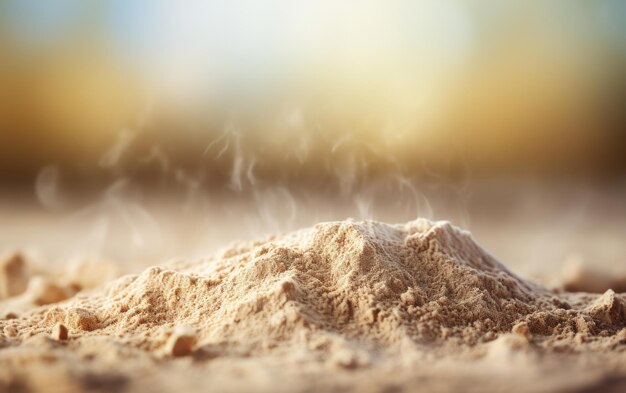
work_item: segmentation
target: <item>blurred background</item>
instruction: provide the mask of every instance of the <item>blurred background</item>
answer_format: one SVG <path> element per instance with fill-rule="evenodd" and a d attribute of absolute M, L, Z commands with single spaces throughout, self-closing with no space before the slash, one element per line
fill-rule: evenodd
<path fill-rule="evenodd" d="M 20 248 L 49 263 L 85 254 L 114 259 L 129 266 L 151 264 L 173 257 L 205 256 L 228 243 L 309 225 L 319 221 L 352 217 L 404 222 L 419 216 L 447 220 L 469 229 L 487 249 L 525 275 L 541 276 L 560 269 L 571 259 L 588 261 L 605 269 L 625 269 L 626 198 L 626 3 L 618 0 L 581 1 L 299 1 L 152 1 L 2 0 L 0 12 L 0 248 Z"/>

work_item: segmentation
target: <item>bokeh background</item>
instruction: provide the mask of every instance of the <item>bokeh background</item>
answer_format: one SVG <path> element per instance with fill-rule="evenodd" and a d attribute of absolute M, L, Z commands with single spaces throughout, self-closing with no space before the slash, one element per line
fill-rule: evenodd
<path fill-rule="evenodd" d="M 567 259 L 583 259 L 612 270 L 625 266 L 626 190 L 626 4 L 622 1 L 325 1 L 154 1 L 2 0 L 0 12 L 0 248 L 18 247 L 45 261 L 60 261 L 85 253 L 141 265 L 171 258 L 206 255 L 227 243 L 344 217 L 407 221 L 417 216 L 448 220 L 470 229 L 484 246 L 523 274 L 538 275 L 561 268 Z"/>

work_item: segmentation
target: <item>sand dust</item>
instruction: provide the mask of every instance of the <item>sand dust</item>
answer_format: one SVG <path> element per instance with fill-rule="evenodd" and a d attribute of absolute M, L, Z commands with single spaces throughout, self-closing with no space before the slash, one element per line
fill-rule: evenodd
<path fill-rule="evenodd" d="M 28 277 L 26 262 L 17 253 L 4 258 L 0 275 L 0 317 L 0 391 L 204 391 L 215 389 L 222 391 L 485 391 L 506 389 L 510 391 L 618 391 L 626 386 L 626 297 L 609 289 L 602 294 L 564 292 L 521 279 L 479 247 L 468 233 L 447 223 L 418 220 L 401 225 L 351 221 L 323 223 L 307 229 L 253 243 L 236 245 L 211 258 L 194 261 L 179 261 L 151 268 L 138 275 L 127 275 L 98 286 L 98 264 L 71 270 L 85 273 L 59 275 L 57 279 Z M 75 277 L 88 277 L 89 288 L 82 286 Z M 105 278 L 114 270 L 107 265 Z"/>

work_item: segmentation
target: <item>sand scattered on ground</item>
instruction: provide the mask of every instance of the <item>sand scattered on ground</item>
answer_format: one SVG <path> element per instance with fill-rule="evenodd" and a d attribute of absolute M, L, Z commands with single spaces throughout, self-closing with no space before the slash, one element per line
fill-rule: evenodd
<path fill-rule="evenodd" d="M 601 294 L 558 292 L 518 277 L 477 245 L 469 233 L 446 223 L 421 219 L 401 225 L 350 221 L 322 223 L 311 228 L 257 242 L 236 245 L 209 259 L 176 262 L 150 268 L 138 275 L 126 275 L 98 287 L 95 263 L 65 283 L 27 276 L 24 259 L 16 253 L 4 259 L 0 276 L 0 292 L 4 299 L 0 307 L 0 388 L 49 392 L 51 379 L 61 391 L 113 390 L 140 391 L 203 390 L 214 386 L 226 391 L 348 390 L 441 391 L 484 391 L 523 381 L 508 387 L 513 391 L 585 391 L 576 389 L 608 389 L 626 382 L 626 297 L 610 289 Z M 77 277 L 88 277 L 91 289 L 82 287 Z M 528 382 L 537 377 L 542 385 Z"/>

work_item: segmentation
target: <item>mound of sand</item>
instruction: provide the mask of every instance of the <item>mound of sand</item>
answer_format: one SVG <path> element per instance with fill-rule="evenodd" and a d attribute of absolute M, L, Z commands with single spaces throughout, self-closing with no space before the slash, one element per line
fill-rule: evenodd
<path fill-rule="evenodd" d="M 425 360 L 501 358 L 501 354 L 539 352 L 547 353 L 616 351 L 626 339 L 624 297 L 609 290 L 601 296 L 585 294 L 558 294 L 516 276 L 478 246 L 468 233 L 447 223 L 419 220 L 402 225 L 352 221 L 325 223 L 284 236 L 276 236 L 265 241 L 235 246 L 212 258 L 151 268 L 138 275 L 124 276 L 100 288 L 59 303 L 43 306 L 11 319 L 0 320 L 0 365 L 0 386 L 20 386 L 36 391 L 40 386 L 33 382 L 43 355 L 54 353 L 54 361 L 65 374 L 64 384 L 83 391 L 94 384 L 117 389 L 129 383 L 138 389 L 146 387 L 128 372 L 149 373 L 153 366 L 167 374 L 177 359 L 193 359 L 194 367 L 227 364 L 226 370 L 250 366 L 255 359 L 261 364 L 280 363 L 290 374 L 295 387 L 311 388 L 296 376 L 320 372 L 334 374 L 323 387 L 332 387 L 335 380 L 341 386 L 341 374 L 357 369 L 386 370 L 391 365 L 414 365 Z M 89 358 L 88 370 L 77 372 L 74 361 Z M 247 389 L 263 387 L 256 377 L 248 375 Z M 224 386 L 236 390 L 236 381 L 228 380 Z M 376 381 L 388 381 L 387 377 L 378 375 Z M 127 381 L 109 386 L 110 381 Z"/>

